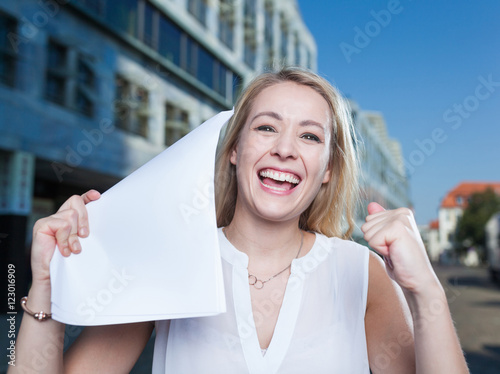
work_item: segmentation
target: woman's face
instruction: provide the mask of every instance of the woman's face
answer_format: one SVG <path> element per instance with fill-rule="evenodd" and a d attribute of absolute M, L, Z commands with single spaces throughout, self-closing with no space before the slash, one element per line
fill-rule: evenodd
<path fill-rule="evenodd" d="M 241 133 L 239 141 L 232 153 L 230 161 L 236 166 L 238 185 L 237 208 L 244 212 L 271 221 L 284 221 L 296 219 L 307 209 L 317 194 L 322 184 L 328 182 L 330 175 L 328 168 L 331 130 L 331 119 L 329 107 L 325 99 L 311 88 L 291 82 L 284 82 L 266 88 L 257 96 Z"/>

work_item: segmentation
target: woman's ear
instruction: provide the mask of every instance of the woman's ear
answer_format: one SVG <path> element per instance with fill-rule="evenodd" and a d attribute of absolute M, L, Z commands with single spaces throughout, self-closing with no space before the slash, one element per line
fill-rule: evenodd
<path fill-rule="evenodd" d="M 330 181 L 331 175 L 331 170 L 330 168 L 326 170 L 322 183 L 328 183 Z"/>
<path fill-rule="evenodd" d="M 230 162 L 234 165 L 236 165 L 237 159 L 237 146 L 235 146 L 232 151 L 231 153 Z"/>

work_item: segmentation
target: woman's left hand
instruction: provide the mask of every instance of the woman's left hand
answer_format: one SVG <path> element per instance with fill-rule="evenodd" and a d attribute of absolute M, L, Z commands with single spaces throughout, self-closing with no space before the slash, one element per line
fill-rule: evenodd
<path fill-rule="evenodd" d="M 386 210 L 379 204 L 373 202 L 368 205 L 368 215 L 366 219 L 366 223 L 362 225 L 361 229 L 369 246 L 384 257 L 388 274 L 393 279 L 406 291 L 417 294 L 427 289 L 427 287 L 440 284 L 432 268 L 411 210 L 407 208 L 401 208 L 393 210 Z"/>

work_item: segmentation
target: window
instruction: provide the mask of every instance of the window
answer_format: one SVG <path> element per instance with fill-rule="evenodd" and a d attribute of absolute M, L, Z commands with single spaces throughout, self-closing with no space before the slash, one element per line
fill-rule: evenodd
<path fill-rule="evenodd" d="M 101 15 L 104 13 L 104 4 L 105 0 L 78 0 L 76 1 L 80 3 L 83 5 L 89 10 L 93 13 Z"/>
<path fill-rule="evenodd" d="M 149 134 L 149 126 L 148 126 L 150 114 L 149 109 L 149 93 L 144 87 L 132 83 L 118 74 L 115 79 L 115 89 L 116 89 L 114 106 L 115 126 L 124 130 L 141 136 L 147 138 Z"/>
<path fill-rule="evenodd" d="M 300 53 L 300 43 L 298 34 L 297 31 L 294 35 L 294 40 L 295 38 L 294 45 L 295 63 L 296 66 L 300 66 L 301 62 Z"/>
<path fill-rule="evenodd" d="M 227 80 L 228 70 L 224 65 L 219 62 L 217 62 L 215 72 L 216 72 L 215 81 L 215 90 L 220 94 L 224 97 L 227 89 Z"/>
<path fill-rule="evenodd" d="M 155 23 L 155 15 L 156 13 L 153 7 L 148 3 L 146 2 L 144 12 L 144 19 L 143 26 L 144 24 L 143 35 L 143 42 L 150 47 L 156 50 L 156 45 L 154 31 L 156 30 Z"/>
<path fill-rule="evenodd" d="M 92 99 L 93 93 L 95 89 L 95 77 L 93 72 L 88 63 L 81 57 L 78 60 L 78 75 L 76 91 L 76 100 L 75 102 L 76 110 L 87 116 L 92 117 L 94 108 Z"/>
<path fill-rule="evenodd" d="M 198 43 L 194 42 L 192 38 L 185 34 L 183 34 L 182 43 L 183 49 L 181 55 L 181 68 L 186 71 L 191 75 L 196 77 L 197 64 L 198 54 Z"/>
<path fill-rule="evenodd" d="M 281 38 L 280 42 L 281 46 L 281 57 L 284 61 L 287 58 L 288 54 L 288 22 L 285 16 L 282 12 L 280 19 L 280 24 Z"/>
<path fill-rule="evenodd" d="M 198 57 L 198 71 L 197 78 L 208 87 L 214 88 L 214 59 L 212 55 L 204 48 L 200 47 Z"/>
<path fill-rule="evenodd" d="M 227 100 L 232 100 L 234 92 L 230 83 L 232 78 L 236 73 L 222 64 L 217 57 L 180 27 L 158 8 L 154 7 L 148 0 L 121 0 L 117 3 L 106 0 L 74 0 L 80 8 L 85 8 L 85 11 L 93 14 L 103 27 L 108 27 L 121 35 L 126 34 L 139 40 L 146 46 L 158 52 L 163 59 L 158 58 L 158 68 L 176 72 L 165 59 L 169 61 Z M 245 62 L 254 69 L 256 57 L 255 0 L 245 0 L 245 6 L 248 10 L 248 26 L 245 30 Z M 230 48 L 234 44 L 233 35 L 236 0 L 220 0 L 221 6 L 220 10 L 224 25 L 220 27 L 219 36 Z M 53 101 L 61 100 L 65 89 L 64 74 L 53 74 L 47 86 Z M 187 0 L 188 11 L 204 24 L 208 7 L 208 0 Z M 86 111 L 89 103 L 85 98 L 77 95 L 78 110 Z M 124 112 L 122 107 L 118 112 Z M 238 76 L 237 81 L 242 80 Z"/>
<path fill-rule="evenodd" d="M 234 0 L 220 0 L 219 5 L 219 39 L 232 50 L 233 46 L 234 32 L 235 10 L 235 5 Z"/>
<path fill-rule="evenodd" d="M 46 90 L 46 97 L 48 100 L 61 105 L 65 105 L 66 93 L 66 85 L 69 74 L 67 67 L 67 60 L 68 48 L 65 46 L 54 41 L 50 41 L 48 46 L 47 65 Z"/>
<path fill-rule="evenodd" d="M 119 31 L 132 36 L 137 37 L 138 14 L 139 0 L 122 0 L 118 1 L 102 0 L 73 0 L 72 2 L 78 3 L 78 5 L 102 20 L 109 26 Z"/>
<path fill-rule="evenodd" d="M 266 0 L 265 5 L 264 19 L 265 27 L 264 33 L 265 35 L 265 40 L 266 54 L 267 52 L 265 66 L 272 67 L 274 63 L 274 46 L 273 13 L 272 3 Z"/>
<path fill-rule="evenodd" d="M 174 63 L 175 65 L 180 66 L 181 47 L 181 38 L 182 32 L 180 28 L 179 28 L 168 19 L 165 17 L 161 17 L 159 22 L 160 26 L 159 35 L 159 53 L 170 61 Z"/>
<path fill-rule="evenodd" d="M 137 37 L 138 0 L 122 0 L 118 1 L 105 1 L 105 21 L 110 25 L 118 30 L 130 35 Z"/>
<path fill-rule="evenodd" d="M 246 64 L 250 67 L 254 69 L 256 62 L 256 49 L 257 45 L 256 36 L 256 18 L 255 1 L 251 0 L 245 0 L 244 5 L 244 60 Z"/>
<path fill-rule="evenodd" d="M 17 28 L 17 23 L 16 19 L 0 12 L 0 83 L 4 84 L 11 87 L 15 86 L 16 64 L 16 54 L 11 39 L 16 34 Z"/>
<path fill-rule="evenodd" d="M 54 40 L 50 40 L 47 53 L 47 65 L 45 95 L 46 99 L 52 102 L 75 110 L 89 117 L 93 117 L 94 107 L 94 99 L 96 87 L 95 81 L 95 77 L 89 57 L 75 51 L 71 51 L 68 47 Z"/>
<path fill-rule="evenodd" d="M 177 106 L 167 102 L 165 109 L 166 109 L 165 132 L 165 145 L 169 146 L 173 144 L 184 136 L 189 132 L 189 115 L 188 111 L 184 110 Z"/>
<path fill-rule="evenodd" d="M 312 53 L 308 50 L 306 50 L 306 66 L 308 69 L 312 69 Z"/>
<path fill-rule="evenodd" d="M 206 21 L 207 7 L 206 0 L 189 0 L 187 1 L 188 9 L 189 13 L 193 15 L 202 25 L 206 26 Z"/>

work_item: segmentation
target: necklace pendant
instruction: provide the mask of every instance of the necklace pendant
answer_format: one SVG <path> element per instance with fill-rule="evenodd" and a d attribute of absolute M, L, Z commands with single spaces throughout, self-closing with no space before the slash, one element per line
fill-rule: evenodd
<path fill-rule="evenodd" d="M 257 289 L 262 289 L 264 286 L 264 282 L 258 279 L 257 278 L 257 277 L 253 275 L 248 275 L 249 285 L 251 285 L 255 287 Z"/>

